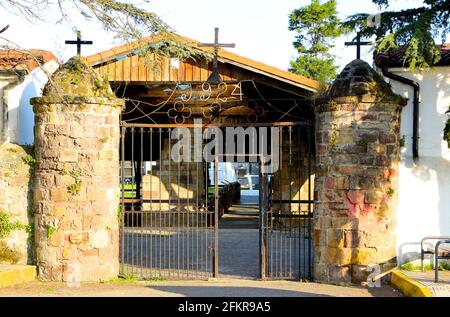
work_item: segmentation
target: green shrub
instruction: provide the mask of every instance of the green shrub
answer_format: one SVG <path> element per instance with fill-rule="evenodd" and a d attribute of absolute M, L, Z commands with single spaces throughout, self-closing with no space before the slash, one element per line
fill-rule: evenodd
<path fill-rule="evenodd" d="M 5 212 L 0 210 L 0 238 L 4 238 L 10 235 L 12 233 L 11 232 L 19 230 L 26 229 L 27 226 L 18 221 L 11 222 L 10 220 L 10 216 L 9 214 Z"/>
<path fill-rule="evenodd" d="M 47 239 L 49 240 L 54 233 L 55 233 L 57 229 L 55 227 L 51 226 L 50 225 L 47 229 Z"/>

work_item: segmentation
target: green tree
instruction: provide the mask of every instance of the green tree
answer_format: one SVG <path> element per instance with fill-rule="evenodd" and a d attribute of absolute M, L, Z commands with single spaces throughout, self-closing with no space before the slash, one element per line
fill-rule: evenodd
<path fill-rule="evenodd" d="M 210 54 L 203 53 L 182 42 L 172 33 L 172 29 L 156 14 L 145 10 L 136 5 L 117 0 L 0 0 L 0 8 L 18 16 L 22 16 L 33 22 L 45 21 L 49 18 L 57 18 L 57 23 L 64 23 L 70 26 L 76 31 L 74 19 L 79 14 L 88 21 L 98 21 L 104 29 L 124 41 L 138 40 L 145 35 L 158 35 L 162 39 L 150 47 L 143 41 L 140 53 L 143 57 L 150 56 L 154 53 L 164 56 L 174 57 L 183 60 L 190 58 L 205 58 L 210 59 Z M 17 48 L 26 53 L 25 49 L 21 48 L 10 39 L 3 35 L 9 26 L 0 25 L 0 39 L 7 45 L 0 44 L 1 49 Z M 148 63 L 152 63 L 150 57 Z M 144 0 L 147 4 L 149 0 Z"/>
<path fill-rule="evenodd" d="M 336 77 L 337 67 L 334 61 L 334 57 L 329 51 L 333 46 L 330 41 L 340 36 L 346 32 L 346 28 L 342 27 L 341 22 L 337 16 L 336 1 L 332 0 L 327 1 L 322 4 L 319 0 L 312 0 L 310 5 L 299 8 L 292 11 L 289 18 L 289 30 L 297 32 L 296 38 L 293 44 L 300 55 L 295 59 L 290 61 L 290 71 L 307 77 L 315 79 L 322 83 L 327 83 Z"/>
<path fill-rule="evenodd" d="M 401 10 L 402 11 L 384 11 L 381 15 L 381 25 L 378 27 L 369 27 L 367 23 L 368 13 L 361 13 L 349 16 L 343 25 L 351 29 L 361 31 L 361 35 L 367 37 L 376 36 L 376 50 L 383 52 L 400 47 L 404 47 L 405 53 L 404 63 L 409 65 L 411 70 L 418 68 L 431 68 L 440 60 L 441 56 L 440 51 L 434 40 L 439 37 L 444 44 L 450 29 L 450 0 L 423 0 L 424 5 L 420 7 Z M 391 0 L 372 0 L 372 2 L 378 5 L 380 9 L 387 9 Z"/>

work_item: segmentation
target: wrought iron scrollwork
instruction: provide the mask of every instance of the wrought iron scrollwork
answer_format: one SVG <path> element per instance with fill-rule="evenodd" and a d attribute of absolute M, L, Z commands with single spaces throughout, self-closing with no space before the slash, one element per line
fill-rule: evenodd
<path fill-rule="evenodd" d="M 173 107 L 169 109 L 167 113 L 168 117 L 172 119 L 178 124 L 183 124 L 187 118 L 188 119 L 191 116 L 192 112 L 190 111 L 192 110 L 187 107 L 184 106 L 186 105 L 182 102 L 178 101 L 174 103 Z M 185 115 L 185 111 L 186 109 L 188 114 Z"/>
<path fill-rule="evenodd" d="M 195 89 L 193 84 L 184 84 L 178 81 L 173 89 L 168 88 L 164 91 L 170 91 L 170 95 L 168 95 L 166 100 L 155 104 L 147 101 L 132 99 L 126 99 L 132 105 L 131 109 L 121 115 L 126 115 L 133 112 L 140 115 L 123 121 L 132 122 L 145 118 L 155 123 L 153 115 L 160 114 L 166 112 L 168 118 L 179 124 L 183 123 L 192 116 L 192 110 L 188 104 L 201 101 L 200 105 L 201 113 L 205 119 L 211 120 L 219 115 L 228 108 L 222 105 L 230 100 L 229 95 L 235 100 L 242 101 L 242 82 L 235 83 L 231 86 L 224 82 L 213 84 L 205 81 L 198 85 L 199 89 Z M 253 122 L 258 121 L 259 113 L 247 115 L 248 122 Z M 169 106 L 171 107 L 167 110 L 165 110 Z"/>

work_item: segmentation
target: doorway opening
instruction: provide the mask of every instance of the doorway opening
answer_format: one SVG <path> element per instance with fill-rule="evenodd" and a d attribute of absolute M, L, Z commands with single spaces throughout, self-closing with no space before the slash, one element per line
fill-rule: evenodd
<path fill-rule="evenodd" d="M 299 122 L 285 128 L 281 126 L 278 133 L 279 145 L 271 148 L 276 168 L 270 170 L 263 162 L 268 157 L 260 154 L 255 156 L 245 151 L 240 157 L 244 159 L 237 163 L 236 155 L 212 154 L 213 163 L 210 157 L 197 161 L 173 161 L 171 154 L 177 140 L 171 138 L 172 133 L 179 125 L 122 124 L 120 149 L 121 165 L 121 204 L 118 213 L 121 224 L 121 272 L 136 274 L 143 278 L 159 277 L 181 279 L 201 279 L 220 276 L 253 279 L 257 278 L 310 279 L 312 274 L 312 199 L 313 177 L 312 125 Z M 230 156 L 235 162 L 227 162 Z"/>
<path fill-rule="evenodd" d="M 218 162 L 218 181 L 219 187 L 238 182 L 239 186 L 239 199 L 230 206 L 221 217 L 218 224 L 219 232 L 219 275 L 225 277 L 249 279 L 256 279 L 260 277 L 259 249 L 260 217 L 260 197 L 259 190 L 260 170 L 259 163 L 253 162 L 244 162 L 240 163 L 232 162 Z M 209 167 L 209 193 L 214 194 L 214 162 Z"/>

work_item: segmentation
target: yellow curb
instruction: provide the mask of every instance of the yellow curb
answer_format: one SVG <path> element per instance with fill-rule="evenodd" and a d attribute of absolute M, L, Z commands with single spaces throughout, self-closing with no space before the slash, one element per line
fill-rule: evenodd
<path fill-rule="evenodd" d="M 426 286 L 419 282 L 411 278 L 405 274 L 398 271 L 394 271 L 391 275 L 391 284 L 401 291 L 405 296 L 412 297 L 433 297 L 432 293 Z"/>
<path fill-rule="evenodd" d="M 11 286 L 22 283 L 35 280 L 36 276 L 36 267 L 29 265 L 24 265 L 22 266 L 11 266 L 11 269 L 3 271 L 0 271 L 0 287 L 6 287 Z"/>

